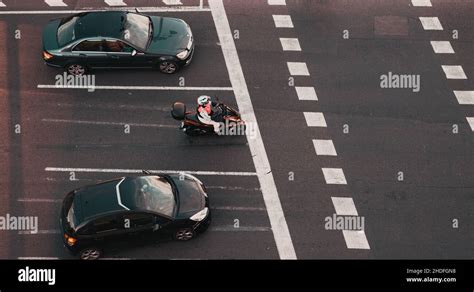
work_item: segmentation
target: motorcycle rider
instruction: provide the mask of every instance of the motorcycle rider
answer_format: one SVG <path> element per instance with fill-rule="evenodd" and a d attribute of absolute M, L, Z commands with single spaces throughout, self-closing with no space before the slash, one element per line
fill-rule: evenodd
<path fill-rule="evenodd" d="M 198 107 L 197 108 L 197 116 L 200 122 L 207 125 L 212 125 L 214 129 L 214 131 L 217 135 L 219 133 L 220 123 L 214 120 L 213 119 L 214 108 L 217 104 L 216 102 L 212 102 L 210 96 L 204 95 L 202 95 L 197 98 Z"/>

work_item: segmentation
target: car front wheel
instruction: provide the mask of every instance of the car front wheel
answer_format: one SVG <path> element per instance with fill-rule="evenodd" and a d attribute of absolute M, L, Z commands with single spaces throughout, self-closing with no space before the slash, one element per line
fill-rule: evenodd
<path fill-rule="evenodd" d="M 189 228 L 183 228 L 176 231 L 174 236 L 176 240 L 181 241 L 187 241 L 193 238 L 194 236 L 195 235 L 193 230 Z"/>
<path fill-rule="evenodd" d="M 93 247 L 89 248 L 86 248 L 80 251 L 79 255 L 81 260 L 96 260 L 102 256 L 102 252 L 101 249 Z"/>
<path fill-rule="evenodd" d="M 163 73 L 167 74 L 171 74 L 175 73 L 178 69 L 178 65 L 173 61 L 169 60 L 164 60 L 160 62 L 158 66 L 160 71 Z"/>
<path fill-rule="evenodd" d="M 79 76 L 86 74 L 87 70 L 86 66 L 85 66 L 81 64 L 73 63 L 75 64 L 70 64 L 66 66 L 66 70 L 69 74 Z"/>

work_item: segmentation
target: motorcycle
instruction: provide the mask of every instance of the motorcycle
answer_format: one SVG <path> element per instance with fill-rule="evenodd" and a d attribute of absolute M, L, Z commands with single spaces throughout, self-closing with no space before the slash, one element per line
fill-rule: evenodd
<path fill-rule="evenodd" d="M 196 111 L 187 111 L 184 103 L 180 102 L 176 102 L 172 105 L 171 114 L 175 120 L 181 121 L 180 129 L 186 134 L 191 136 L 216 134 L 212 125 L 203 124 L 199 119 Z M 225 135 L 229 133 L 239 134 L 238 133 L 245 135 L 245 123 L 241 118 L 240 113 L 236 110 L 218 101 L 213 110 L 212 119 L 217 122 L 221 123 L 220 129 L 218 135 Z"/>

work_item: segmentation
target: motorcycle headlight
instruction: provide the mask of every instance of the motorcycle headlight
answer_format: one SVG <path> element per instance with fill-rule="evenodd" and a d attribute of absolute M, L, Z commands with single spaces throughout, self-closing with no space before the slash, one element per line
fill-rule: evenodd
<path fill-rule="evenodd" d="M 176 55 L 177 57 L 178 58 L 182 60 L 186 59 L 189 53 L 189 51 L 187 50 L 183 50 L 185 51 L 182 51 Z"/>
<path fill-rule="evenodd" d="M 191 220 L 196 221 L 198 222 L 203 220 L 207 215 L 209 210 L 208 209 L 206 206 L 205 208 L 197 213 L 190 217 Z"/>

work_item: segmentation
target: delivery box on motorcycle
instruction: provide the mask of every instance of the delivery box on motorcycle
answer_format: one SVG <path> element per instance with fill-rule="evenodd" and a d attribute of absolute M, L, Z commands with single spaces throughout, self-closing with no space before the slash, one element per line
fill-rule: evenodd
<path fill-rule="evenodd" d="M 175 102 L 172 106 L 171 114 L 174 119 L 179 120 L 184 120 L 186 111 L 186 106 L 184 103 L 180 102 Z"/>

